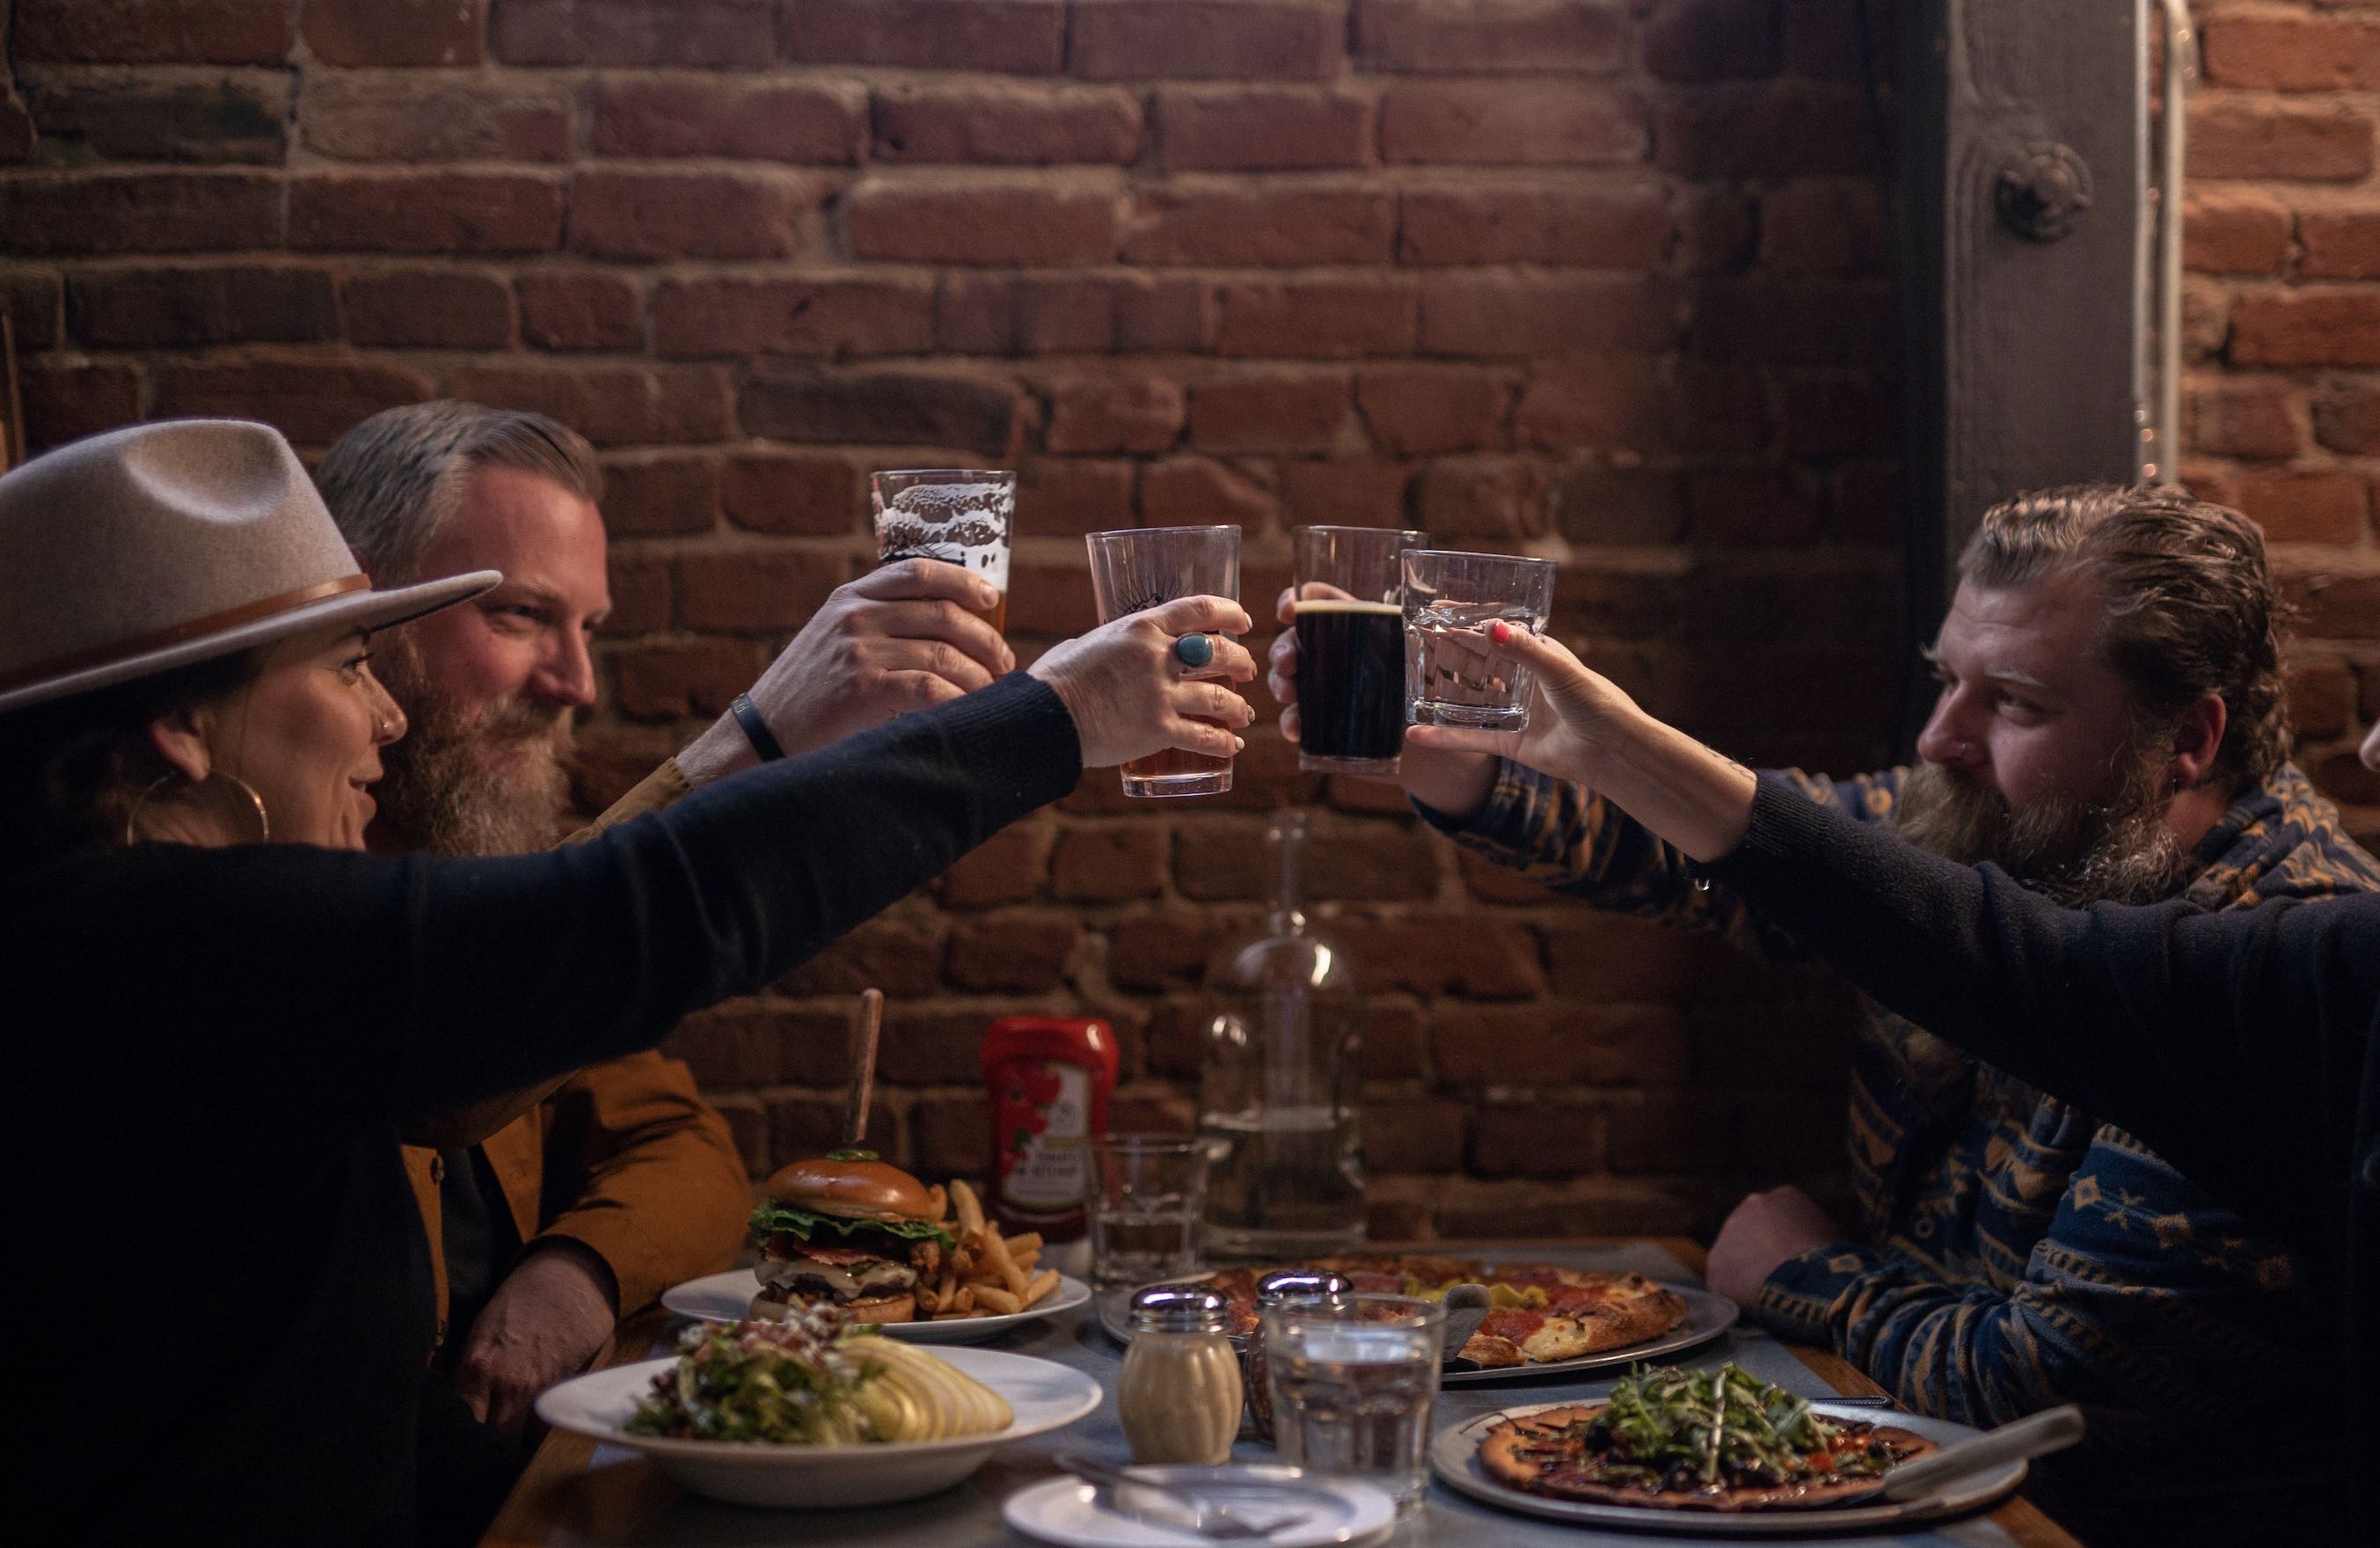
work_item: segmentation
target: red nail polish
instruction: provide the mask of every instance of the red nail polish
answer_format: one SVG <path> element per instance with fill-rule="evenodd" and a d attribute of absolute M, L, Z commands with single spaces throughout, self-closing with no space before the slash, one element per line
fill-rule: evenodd
<path fill-rule="evenodd" d="M 1500 646 L 1509 643 L 1512 633 L 1510 625 L 1500 619 L 1491 622 L 1489 632 L 1492 641 Z"/>

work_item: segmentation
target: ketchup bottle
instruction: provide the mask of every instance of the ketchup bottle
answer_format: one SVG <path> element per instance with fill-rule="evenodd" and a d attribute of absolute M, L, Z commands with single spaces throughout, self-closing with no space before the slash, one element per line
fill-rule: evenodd
<path fill-rule="evenodd" d="M 1118 1052 L 1111 1030 L 1100 1020 L 1011 1016 L 991 1023 L 982 1043 L 980 1062 L 989 1097 L 990 1122 L 990 1204 L 1003 1232 L 1038 1231 L 1050 1244 L 1075 1240 L 1086 1234 L 1085 1195 L 1090 1181 L 1087 1139 L 1107 1130 L 1109 1099 L 1118 1077 Z"/>

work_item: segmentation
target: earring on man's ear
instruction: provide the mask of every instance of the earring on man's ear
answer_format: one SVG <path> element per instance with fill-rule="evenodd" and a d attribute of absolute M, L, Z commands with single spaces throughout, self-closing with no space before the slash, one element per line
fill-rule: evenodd
<path fill-rule="evenodd" d="M 218 769 L 211 769 L 205 778 L 191 785 L 188 793 L 194 797 L 220 779 L 227 784 L 237 795 L 226 792 L 218 804 L 225 804 L 253 817 L 257 831 L 251 843 L 270 843 L 271 828 L 269 812 L 261 795 L 242 779 Z M 125 841 L 128 847 L 145 841 L 146 836 L 139 830 L 143 809 L 159 789 L 179 777 L 169 774 L 151 783 L 134 801 L 126 820 Z"/>

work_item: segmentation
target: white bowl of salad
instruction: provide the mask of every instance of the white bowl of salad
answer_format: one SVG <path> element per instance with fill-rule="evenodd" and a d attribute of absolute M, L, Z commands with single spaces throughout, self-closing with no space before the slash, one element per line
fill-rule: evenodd
<path fill-rule="evenodd" d="M 996 1351 L 957 1347 L 934 1352 L 853 1334 L 831 1316 L 688 1329 L 678 1356 L 592 1372 L 551 1388 L 537 1400 L 538 1415 L 553 1427 L 640 1452 L 688 1492 L 741 1505 L 808 1508 L 880 1505 L 917 1498 L 962 1482 L 1003 1445 L 1071 1424 L 1099 1407 L 1101 1390 L 1090 1377 L 1054 1362 Z"/>

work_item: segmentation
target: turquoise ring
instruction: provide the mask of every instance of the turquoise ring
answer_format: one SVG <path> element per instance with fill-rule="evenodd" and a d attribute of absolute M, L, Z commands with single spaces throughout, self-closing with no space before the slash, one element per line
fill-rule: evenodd
<path fill-rule="evenodd" d="M 1184 665 L 1195 669 L 1203 667 L 1210 664 L 1215 655 L 1213 641 L 1205 633 L 1190 633 L 1178 638 L 1174 646 L 1174 653 Z"/>

